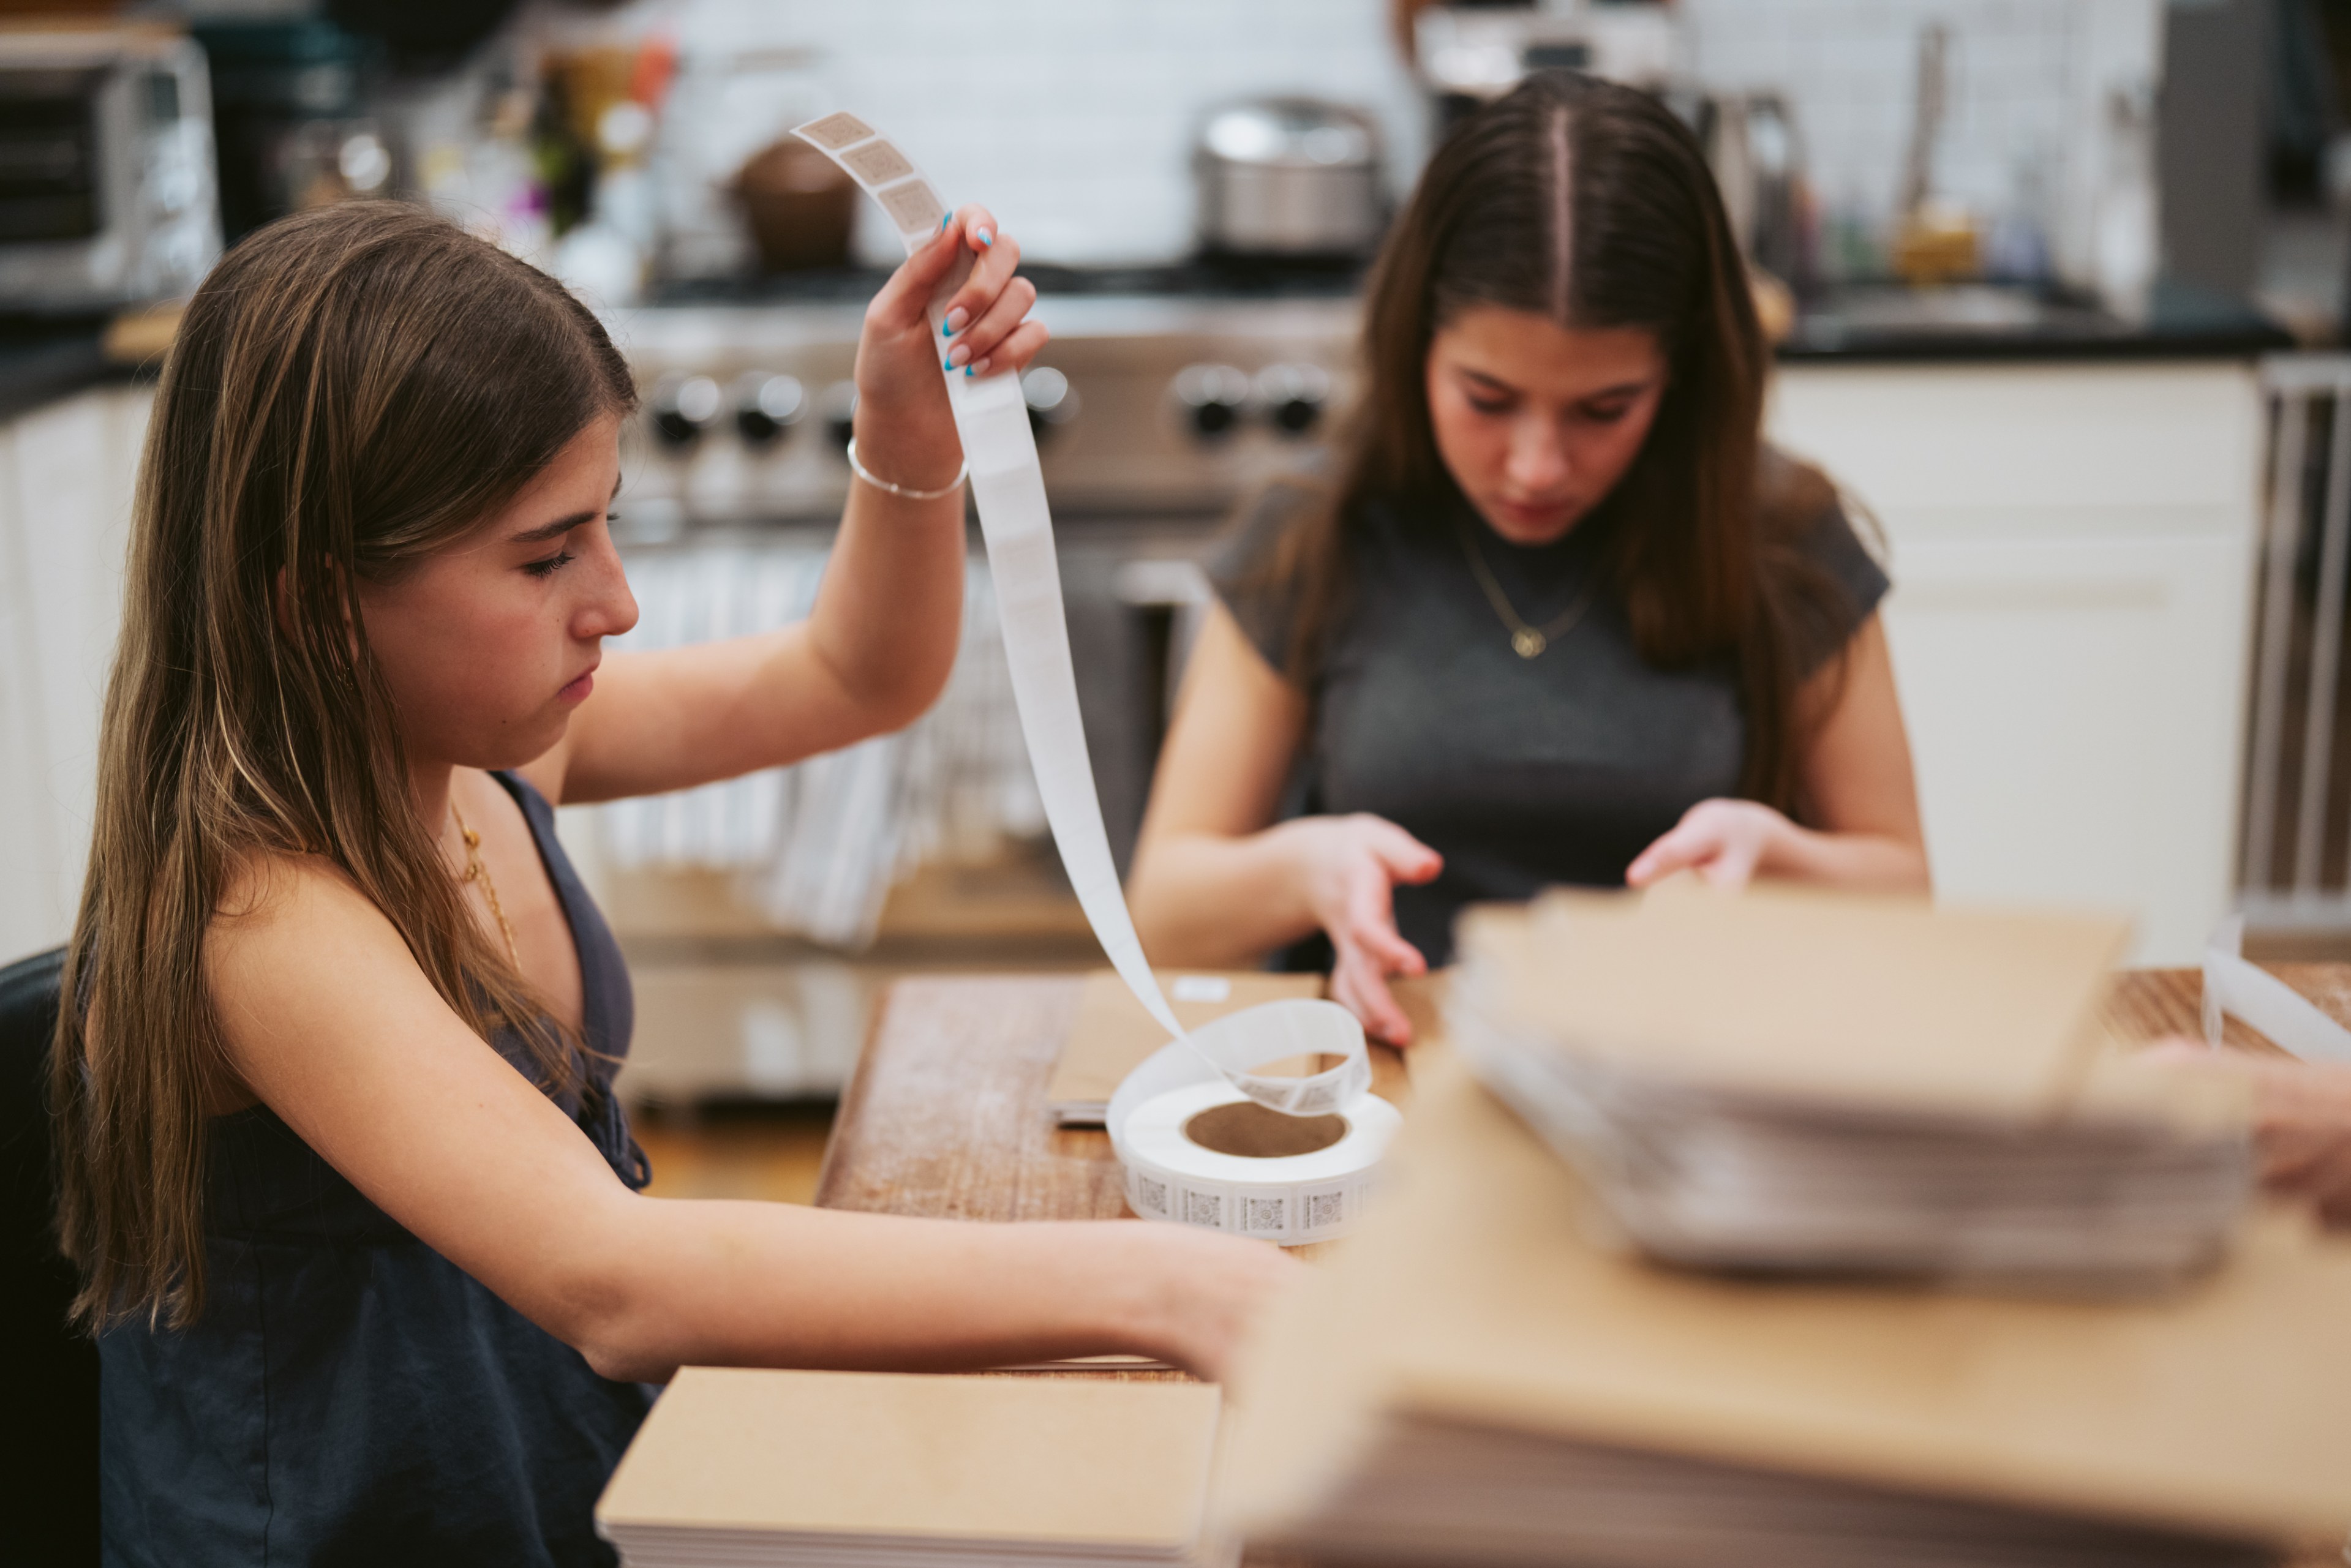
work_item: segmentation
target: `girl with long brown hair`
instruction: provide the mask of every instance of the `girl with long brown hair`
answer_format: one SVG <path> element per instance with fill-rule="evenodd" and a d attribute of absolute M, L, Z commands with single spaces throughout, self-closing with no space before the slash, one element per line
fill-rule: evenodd
<path fill-rule="evenodd" d="M 1218 591 L 1187 670 L 1129 882 L 1144 943 L 1161 963 L 1227 965 L 1321 934 L 1336 995 L 1376 1034 L 1402 1043 L 1410 1030 L 1385 981 L 1447 958 L 1453 915 L 1473 899 L 1523 898 L 1546 883 L 1641 885 L 1686 868 L 1729 885 L 1757 874 L 1923 891 L 1928 882 L 1907 741 L 1876 606 L 1888 585 L 1819 473 L 1767 449 L 1760 438 L 1768 358 L 1738 252 L 1696 140 L 1652 97 L 1568 71 L 1540 74 L 1461 124 L 1434 156 L 1377 263 L 1365 308 L 1365 392 L 1331 476 L 1279 486 L 1249 515 L 1212 570 Z"/>
<path fill-rule="evenodd" d="M 1213 1375 L 1255 1300 L 1290 1267 L 1273 1249 L 1185 1228 L 1135 1225 L 963 1225 L 763 1204 L 655 1200 L 611 1082 L 632 1024 L 621 954 L 553 835 L 551 804 L 666 790 L 781 763 L 908 722 L 938 694 L 956 649 L 966 529 L 941 361 L 970 376 L 1017 372 L 1043 341 L 1014 246 L 976 208 L 956 215 L 873 298 L 858 348 L 853 486 L 814 613 L 793 629 L 694 649 L 601 659 L 637 614 L 607 529 L 632 382 L 599 322 L 548 277 L 418 210 L 366 203 L 290 218 L 242 242 L 196 293 L 164 371 L 141 472 L 123 634 L 107 698 L 95 842 L 68 961 L 55 1062 L 64 1246 L 83 1271 L 79 1315 L 100 1337 L 107 1561 L 171 1566 L 314 1562 L 609 1563 L 590 1504 L 648 1405 L 643 1385 L 688 1363 L 850 1367 L 977 1366 L 1117 1349 L 1154 1353 Z M 964 248 L 978 257 L 935 340 L 924 308 Z"/>

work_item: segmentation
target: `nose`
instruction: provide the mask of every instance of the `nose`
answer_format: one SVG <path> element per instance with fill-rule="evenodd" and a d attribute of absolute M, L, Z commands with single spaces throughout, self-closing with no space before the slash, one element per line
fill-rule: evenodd
<path fill-rule="evenodd" d="M 588 591 L 573 618 L 574 632 L 582 641 L 622 635 L 633 628 L 639 620 L 640 611 L 627 582 L 624 569 L 616 549 L 608 538 L 600 538 L 590 550 L 590 559 L 579 564 L 591 569 L 580 575 Z"/>
<path fill-rule="evenodd" d="M 1540 417 L 1525 417 L 1512 422 L 1504 474 L 1510 487 L 1525 496 L 1544 496 L 1559 489 L 1571 478 L 1572 467 L 1559 432 L 1551 420 Z"/>

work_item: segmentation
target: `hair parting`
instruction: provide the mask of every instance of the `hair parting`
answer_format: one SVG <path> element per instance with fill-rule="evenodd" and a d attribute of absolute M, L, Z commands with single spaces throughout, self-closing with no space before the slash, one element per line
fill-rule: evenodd
<path fill-rule="evenodd" d="M 1552 163 L 1551 172 L 1554 189 L 1552 235 L 1552 273 L 1551 318 L 1563 325 L 1571 320 L 1571 287 L 1573 248 L 1573 181 L 1569 109 L 1562 103 L 1552 110 L 1550 128 Z"/>

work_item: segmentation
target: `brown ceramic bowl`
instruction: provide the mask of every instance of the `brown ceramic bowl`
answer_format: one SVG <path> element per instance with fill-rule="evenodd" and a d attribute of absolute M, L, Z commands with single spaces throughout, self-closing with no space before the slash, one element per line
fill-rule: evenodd
<path fill-rule="evenodd" d="M 763 272 L 778 272 L 848 266 L 851 232 L 859 191 L 852 181 L 820 152 L 797 140 L 786 138 L 753 155 L 736 176 L 732 187 L 748 223 Z"/>

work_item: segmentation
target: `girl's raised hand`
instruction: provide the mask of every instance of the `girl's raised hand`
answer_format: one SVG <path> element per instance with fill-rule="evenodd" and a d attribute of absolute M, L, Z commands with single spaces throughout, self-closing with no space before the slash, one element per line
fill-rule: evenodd
<path fill-rule="evenodd" d="M 871 301 L 865 315 L 855 374 L 862 406 L 869 402 L 894 419 L 948 420 L 948 412 L 940 380 L 943 368 L 977 379 L 1024 369 L 1048 339 L 1045 326 L 1027 317 L 1038 296 L 1033 284 L 1014 275 L 1021 254 L 1017 240 L 998 232 L 991 213 L 971 205 L 949 215 L 937 236 L 902 264 Z M 947 301 L 946 336 L 934 336 L 926 308 L 959 257 L 967 252 L 976 259 L 968 277 Z"/>

